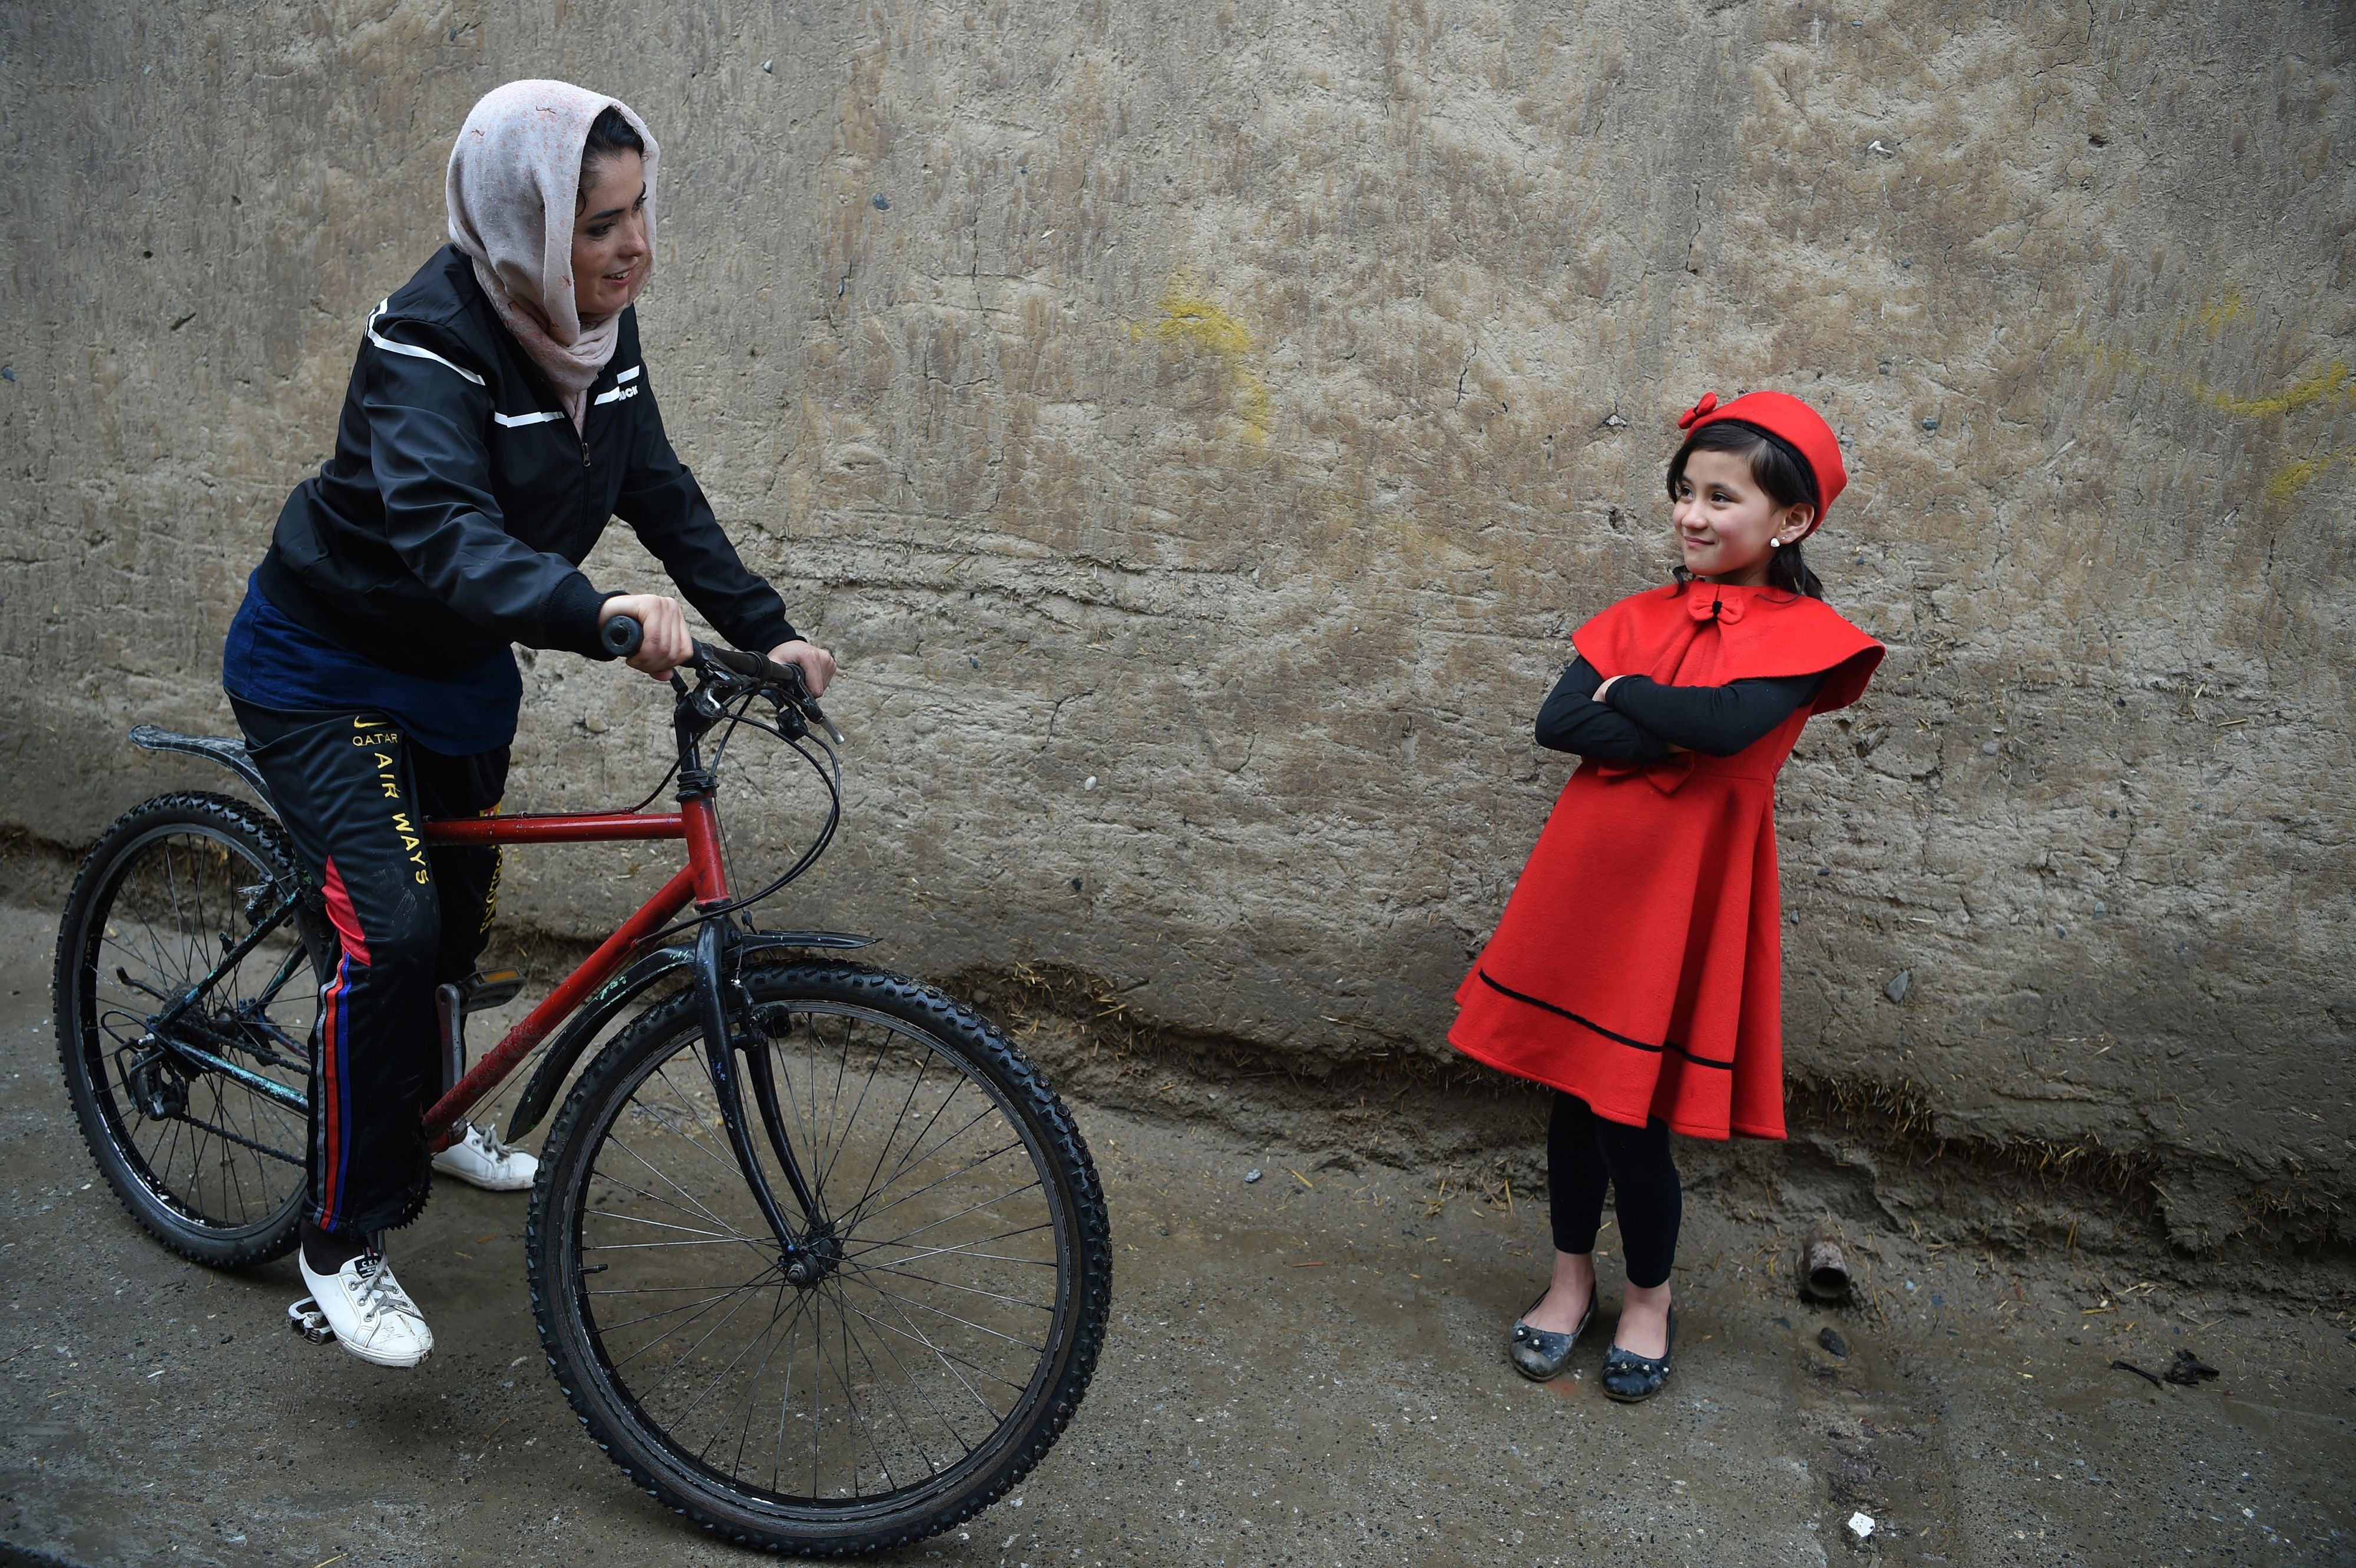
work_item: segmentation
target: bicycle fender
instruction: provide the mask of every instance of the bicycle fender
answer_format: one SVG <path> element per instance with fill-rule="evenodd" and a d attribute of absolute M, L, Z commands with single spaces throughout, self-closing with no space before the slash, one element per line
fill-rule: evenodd
<path fill-rule="evenodd" d="M 739 953 L 778 948 L 808 948 L 839 950 L 854 950 L 873 945 L 879 940 L 875 937 L 853 933 L 815 930 L 794 931 L 755 931 L 744 933 L 737 939 L 736 947 Z"/>
<path fill-rule="evenodd" d="M 275 815 L 276 810 L 267 786 L 242 741 L 225 737 L 188 736 L 166 730 L 154 725 L 142 723 L 128 732 L 131 742 L 147 751 L 172 751 L 202 757 L 223 766 L 238 775 Z"/>
<path fill-rule="evenodd" d="M 541 1123 L 575 1064 L 618 1012 L 663 978 L 695 967 L 695 949 L 682 944 L 654 950 L 599 987 L 556 1035 L 525 1085 L 503 1136 L 512 1143 Z M 874 946 L 874 939 L 846 930 L 760 930 L 737 937 L 737 952 L 745 953 L 786 947 L 827 947 L 843 950 Z"/>
<path fill-rule="evenodd" d="M 695 964 L 692 946 L 680 945 L 661 949 L 637 961 L 590 997 L 552 1039 L 519 1099 L 503 1139 L 514 1142 L 537 1126 L 552 1106 L 558 1091 L 577 1059 L 619 1012 L 655 983 Z M 871 946 L 877 939 L 861 934 L 823 931 L 747 932 L 737 940 L 739 952 L 785 948 L 848 950 Z"/>
<path fill-rule="evenodd" d="M 694 950 L 690 945 L 662 948 L 637 960 L 593 994 L 552 1038 L 518 1102 L 503 1139 L 518 1141 L 545 1118 L 572 1068 L 612 1019 L 643 993 L 666 978 L 694 967 Z"/>

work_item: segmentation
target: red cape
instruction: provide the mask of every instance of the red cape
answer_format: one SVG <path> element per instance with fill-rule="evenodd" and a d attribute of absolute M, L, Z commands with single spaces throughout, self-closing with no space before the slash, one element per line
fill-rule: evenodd
<path fill-rule="evenodd" d="M 1811 714 L 1844 707 L 1861 695 L 1884 649 L 1820 601 L 1778 589 L 1693 583 L 1635 595 L 1610 607 L 1573 634 L 1580 654 L 1605 676 L 1639 672 L 1665 684 L 1713 685 L 1751 678 L 1824 674 L 1815 702 L 1741 753 L 1724 759 L 1688 753 L 1652 768 L 1585 761 L 1564 789 L 1488 945 L 1459 990 L 1451 1044 L 1480 1061 L 1578 1095 L 1606 1119 L 1635 1126 L 1655 1119 L 1693 1137 L 1783 1137 L 1780 999 L 1781 916 L 1773 831 L 1772 782 Z"/>

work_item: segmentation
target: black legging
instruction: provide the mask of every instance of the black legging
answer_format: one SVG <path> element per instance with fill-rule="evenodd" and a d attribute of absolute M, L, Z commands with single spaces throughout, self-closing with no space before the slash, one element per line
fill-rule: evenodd
<path fill-rule="evenodd" d="M 1585 1101 L 1558 1090 L 1547 1133 L 1553 1242 L 1558 1251 L 1579 1254 L 1594 1251 L 1608 1184 L 1613 1190 L 1629 1283 L 1648 1288 L 1665 1283 L 1671 1271 L 1682 1213 L 1681 1185 L 1670 1154 L 1666 1124 L 1656 1121 L 1639 1130 L 1596 1116 Z"/>

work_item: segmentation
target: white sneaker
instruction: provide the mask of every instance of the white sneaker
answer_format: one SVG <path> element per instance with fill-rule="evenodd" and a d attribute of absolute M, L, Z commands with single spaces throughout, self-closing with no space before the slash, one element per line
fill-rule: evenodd
<path fill-rule="evenodd" d="M 343 1348 L 359 1359 L 382 1366 L 405 1368 L 417 1366 L 433 1350 L 434 1337 L 419 1309 L 399 1284 L 387 1260 L 380 1253 L 366 1252 L 346 1262 L 334 1275 L 321 1275 L 297 1256 L 304 1282 L 313 1294 L 314 1305 Z"/>
<path fill-rule="evenodd" d="M 495 1135 L 468 1123 L 464 1138 L 433 1157 L 433 1167 L 479 1187 L 494 1191 L 514 1191 L 530 1188 L 534 1182 L 539 1163 L 531 1154 L 502 1144 Z"/>

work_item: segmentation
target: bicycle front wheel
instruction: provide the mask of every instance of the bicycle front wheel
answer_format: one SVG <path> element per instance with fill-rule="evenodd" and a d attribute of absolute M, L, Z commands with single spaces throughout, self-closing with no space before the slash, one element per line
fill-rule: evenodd
<path fill-rule="evenodd" d="M 552 1132 L 534 1197 L 528 1262 L 542 1341 L 569 1400 L 610 1457 L 667 1504 L 729 1539 L 774 1550 L 837 1556 L 897 1546 L 971 1517 L 1030 1472 L 1069 1421 L 1091 1377 L 1109 1304 L 1110 1252 L 1105 1202 L 1087 1147 L 1059 1099 L 1004 1036 L 968 1008 L 915 982 L 855 964 L 802 962 L 746 972 L 757 1036 L 738 1048 L 766 1053 L 786 1138 L 815 1201 L 804 1241 L 821 1266 L 797 1283 L 731 1149 L 709 1072 L 709 1050 L 691 989 L 653 1006 L 606 1047 L 582 1077 Z M 803 1223 L 747 1092 L 746 1110 L 770 1187 Z"/>

